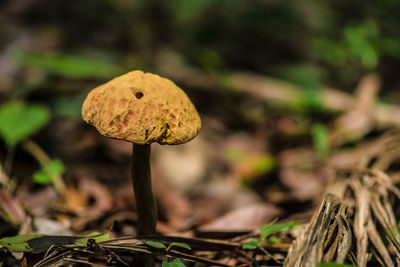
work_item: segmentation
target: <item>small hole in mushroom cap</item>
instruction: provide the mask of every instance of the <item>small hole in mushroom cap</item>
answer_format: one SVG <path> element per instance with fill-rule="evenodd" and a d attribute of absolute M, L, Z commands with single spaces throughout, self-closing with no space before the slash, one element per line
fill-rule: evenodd
<path fill-rule="evenodd" d="M 135 96 L 137 99 L 140 99 L 145 95 L 141 92 L 137 92 L 136 91 Z"/>

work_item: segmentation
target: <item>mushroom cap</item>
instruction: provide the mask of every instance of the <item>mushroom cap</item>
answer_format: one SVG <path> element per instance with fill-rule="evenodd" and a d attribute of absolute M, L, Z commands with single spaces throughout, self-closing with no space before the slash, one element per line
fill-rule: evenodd
<path fill-rule="evenodd" d="M 137 144 L 149 144 L 155 142 L 172 145 L 185 143 L 194 138 L 198 133 L 201 127 L 201 120 L 194 106 L 186 94 L 176 85 L 170 80 L 151 73 L 145 73 L 139 70 L 136 70 L 123 75 L 97 87 L 90 92 L 83 104 L 82 111 L 82 118 L 89 124 L 93 125 L 103 135 L 107 137 L 124 140 Z"/>

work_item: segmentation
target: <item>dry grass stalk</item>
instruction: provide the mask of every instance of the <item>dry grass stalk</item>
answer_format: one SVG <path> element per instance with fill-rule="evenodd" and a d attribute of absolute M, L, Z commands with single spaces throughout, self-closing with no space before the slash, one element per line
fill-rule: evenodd
<path fill-rule="evenodd" d="M 383 137 L 372 144 L 359 148 L 360 156 L 355 168 L 348 168 L 336 170 L 328 185 L 320 208 L 313 218 L 303 234 L 295 241 L 289 252 L 284 266 L 315 266 L 320 262 L 333 262 L 342 263 L 346 261 L 361 267 L 370 262 L 377 261 L 383 266 L 391 267 L 397 266 L 400 261 L 400 234 L 397 224 L 395 211 L 394 207 L 400 203 L 400 192 L 391 176 L 398 176 L 398 172 L 393 174 L 389 168 L 400 158 L 399 153 L 395 158 L 393 150 L 400 146 L 400 132 L 394 132 Z M 355 243 L 351 244 L 354 237 Z"/>

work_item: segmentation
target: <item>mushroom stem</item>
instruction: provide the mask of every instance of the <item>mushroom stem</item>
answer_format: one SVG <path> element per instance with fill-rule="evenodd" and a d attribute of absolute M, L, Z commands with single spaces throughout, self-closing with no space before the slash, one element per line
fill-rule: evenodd
<path fill-rule="evenodd" d="M 131 164 L 131 174 L 135 196 L 138 220 L 137 218 L 137 236 L 150 235 L 154 235 L 156 231 L 157 214 L 155 201 L 152 189 L 150 162 L 150 154 L 151 148 L 150 144 L 141 145 L 133 144 L 133 152 Z"/>

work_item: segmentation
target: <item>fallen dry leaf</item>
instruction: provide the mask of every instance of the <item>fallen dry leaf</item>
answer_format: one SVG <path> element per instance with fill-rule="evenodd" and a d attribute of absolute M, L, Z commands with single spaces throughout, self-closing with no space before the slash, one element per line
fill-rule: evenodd
<path fill-rule="evenodd" d="M 315 153 L 310 149 L 301 149 L 286 150 L 281 153 L 279 160 L 281 166 L 280 171 L 280 179 L 283 184 L 290 188 L 292 197 L 302 201 L 311 200 L 322 192 L 324 187 L 324 178 L 315 169 Z"/>
<path fill-rule="evenodd" d="M 356 100 L 352 109 L 347 112 L 337 119 L 334 131 L 330 137 L 330 143 L 334 146 L 338 146 L 348 141 L 358 140 L 372 130 L 376 123 L 374 117 L 373 118 L 376 99 L 380 88 L 380 78 L 375 74 L 369 74 L 362 78 L 357 86 L 355 94 L 356 96 Z"/>
<path fill-rule="evenodd" d="M 90 179 L 81 179 L 79 186 L 79 191 L 70 187 L 67 191 L 68 197 L 75 198 L 64 202 L 64 206 L 59 207 L 74 213 L 78 216 L 70 218 L 72 228 L 76 230 L 81 230 L 85 228 L 87 224 L 94 221 L 98 219 L 113 208 L 113 200 L 112 195 L 108 188 L 94 180 Z"/>
<path fill-rule="evenodd" d="M 113 206 L 113 199 L 112 194 L 109 189 L 105 186 L 94 180 L 90 179 L 82 179 L 79 185 L 79 191 L 83 194 L 93 199 L 92 203 L 88 209 L 87 213 L 95 217 L 99 217 L 103 215 L 107 211 L 111 210 Z"/>
<path fill-rule="evenodd" d="M 63 201 L 57 202 L 54 204 L 54 208 L 57 210 L 64 212 L 71 212 L 71 213 L 79 215 L 81 213 L 85 212 L 87 207 L 88 201 L 88 196 L 83 194 L 83 193 L 72 187 L 68 187 L 65 192 L 64 198 Z"/>
<path fill-rule="evenodd" d="M 186 198 L 179 191 L 173 190 L 163 173 L 159 172 L 158 169 L 153 168 L 153 185 L 158 205 L 159 221 L 164 220 L 165 229 L 164 234 L 169 228 L 169 231 L 178 231 L 190 227 L 188 220 L 188 218 L 192 215 L 193 211 L 190 201 Z"/>
<path fill-rule="evenodd" d="M 58 198 L 57 192 L 53 186 L 46 186 L 34 192 L 24 192 L 18 195 L 21 202 L 29 213 L 36 217 L 43 216 L 48 213 L 50 207 L 54 201 Z"/>
<path fill-rule="evenodd" d="M 19 201 L 14 197 L 5 189 L 4 188 L 0 188 L 0 216 L 1 216 L 7 220 L 9 220 L 14 223 L 21 223 L 25 220 L 26 216 L 26 214 Z"/>
<path fill-rule="evenodd" d="M 273 205 L 264 203 L 257 203 L 249 206 L 233 210 L 211 222 L 204 225 L 199 228 L 199 230 L 204 231 L 244 231 L 257 229 L 276 218 L 282 214 L 282 210 L 281 210 Z"/>

